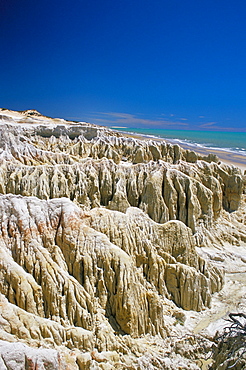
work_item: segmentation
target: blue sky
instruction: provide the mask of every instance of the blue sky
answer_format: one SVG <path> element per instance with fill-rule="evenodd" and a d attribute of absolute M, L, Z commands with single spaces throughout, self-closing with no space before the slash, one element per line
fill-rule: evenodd
<path fill-rule="evenodd" d="M 23 0 L 0 0 L 1 25 L 0 30 L 1 53 L 0 58 L 0 106 L 14 110 L 35 109 L 46 115 L 107 125 L 134 127 L 154 127 L 172 129 L 229 130 L 246 131 L 246 2 L 242 1 L 156 0 L 104 0 L 43 1 Z"/>

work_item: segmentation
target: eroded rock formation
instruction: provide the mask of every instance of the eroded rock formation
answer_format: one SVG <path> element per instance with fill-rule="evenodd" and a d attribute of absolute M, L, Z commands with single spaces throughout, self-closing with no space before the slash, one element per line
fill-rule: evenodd
<path fill-rule="evenodd" d="M 131 369 L 178 369 L 177 364 L 182 363 L 182 369 L 198 369 L 196 360 L 202 352 L 199 342 L 193 343 L 197 352 L 190 356 L 177 352 L 174 358 L 169 354 L 176 345 L 169 337 L 180 335 L 173 326 L 175 320 L 182 321 L 184 316 L 182 309 L 199 311 L 210 304 L 212 294 L 222 289 L 224 276 L 223 270 L 201 257 L 198 248 L 221 244 L 225 241 L 235 244 L 246 241 L 246 234 L 243 202 L 245 181 L 239 169 L 222 164 L 213 156 L 204 157 L 164 142 L 148 141 L 120 137 L 117 133 L 85 123 L 73 123 L 44 117 L 35 111 L 17 113 L 2 110 L 0 133 L 0 309 L 0 344 L 0 359 L 9 370 L 6 342 L 15 342 L 23 362 L 35 364 L 45 355 L 23 346 L 52 348 L 49 369 L 61 369 L 69 363 L 72 369 Z M 158 348 L 148 349 L 148 343 L 158 341 Z"/>

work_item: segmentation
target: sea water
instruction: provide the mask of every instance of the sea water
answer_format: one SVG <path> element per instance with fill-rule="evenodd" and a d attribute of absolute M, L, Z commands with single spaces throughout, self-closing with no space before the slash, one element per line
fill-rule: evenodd
<path fill-rule="evenodd" d="M 182 147 L 182 143 L 188 145 L 195 147 L 200 147 L 223 150 L 244 155 L 246 156 L 246 132 L 232 132 L 206 131 L 184 130 L 172 130 L 149 128 L 117 128 L 117 131 L 123 131 L 125 132 L 141 134 L 148 137 L 156 137 L 166 139 L 170 142 L 180 144 Z"/>

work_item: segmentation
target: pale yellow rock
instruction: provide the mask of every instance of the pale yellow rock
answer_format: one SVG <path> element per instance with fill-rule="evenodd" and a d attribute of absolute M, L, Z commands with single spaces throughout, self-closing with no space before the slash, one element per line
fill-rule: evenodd
<path fill-rule="evenodd" d="M 76 123 L 45 117 L 36 111 L 14 112 L 1 109 L 0 145 L 0 339 L 10 344 L 8 361 L 15 361 L 14 344 L 25 344 L 33 348 L 43 346 L 56 352 L 46 352 L 52 367 L 59 368 L 55 361 L 60 358 L 62 366 L 72 370 L 91 369 L 198 369 L 197 365 L 204 355 L 197 336 L 189 336 L 184 324 L 186 310 L 200 311 L 210 306 L 213 293 L 221 289 L 224 282 L 223 267 L 228 271 L 231 256 L 230 248 L 240 248 L 235 259 L 241 271 L 244 267 L 244 257 L 241 252 L 246 239 L 246 227 L 245 178 L 237 168 L 222 164 L 212 155 L 205 157 L 161 141 L 124 138 L 109 130 L 85 123 Z M 31 352 L 25 347 L 18 347 L 21 358 L 26 359 L 28 370 L 33 364 L 33 356 L 41 361 L 41 352 Z M 0 352 L 0 367 L 4 365 L 5 352 Z"/>

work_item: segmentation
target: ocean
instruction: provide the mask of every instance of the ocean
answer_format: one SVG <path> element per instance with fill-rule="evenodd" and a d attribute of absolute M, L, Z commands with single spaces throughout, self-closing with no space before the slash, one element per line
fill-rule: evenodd
<path fill-rule="evenodd" d="M 201 148 L 221 150 L 229 152 L 246 156 L 246 132 L 232 132 L 206 131 L 184 130 L 170 130 L 150 128 L 123 128 L 117 127 L 117 131 L 121 131 L 140 134 L 149 137 L 156 138 L 160 138 L 167 139 L 169 142 L 178 144 L 181 146 L 183 145 L 193 147 L 193 150 Z"/>

